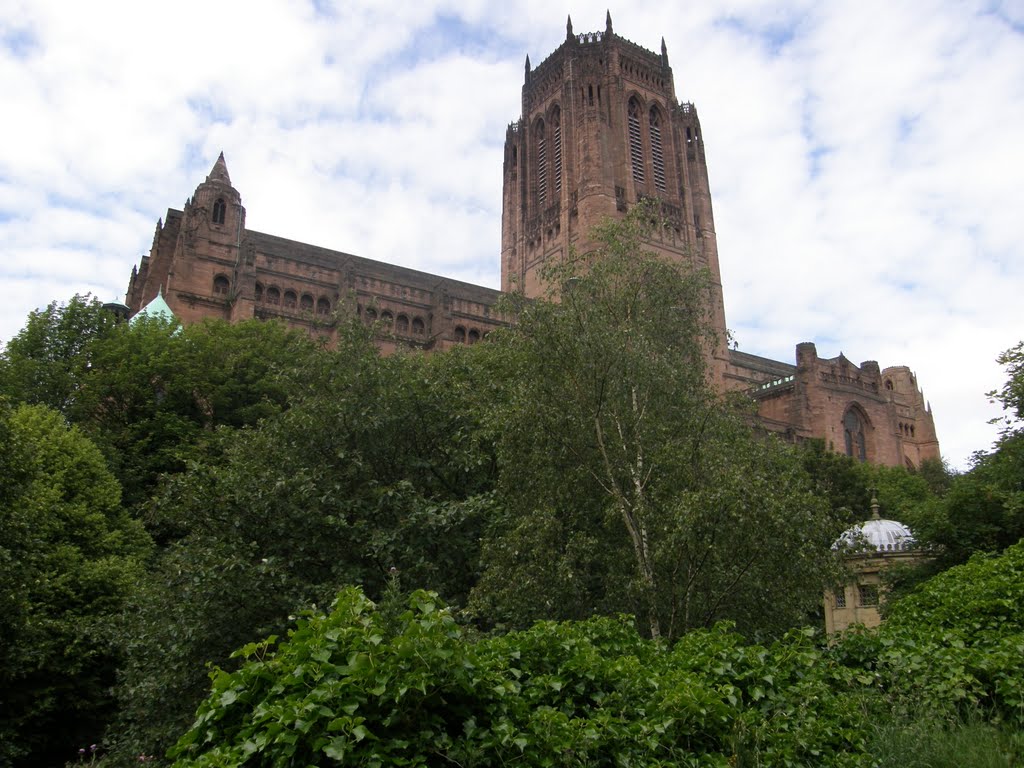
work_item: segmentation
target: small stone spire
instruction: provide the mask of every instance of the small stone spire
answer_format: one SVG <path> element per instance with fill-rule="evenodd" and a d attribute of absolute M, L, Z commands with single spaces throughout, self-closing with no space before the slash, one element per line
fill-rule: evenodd
<path fill-rule="evenodd" d="M 206 180 L 209 181 L 218 181 L 226 184 L 230 186 L 231 182 L 226 165 L 223 151 L 221 151 L 218 158 Z"/>
<path fill-rule="evenodd" d="M 880 509 L 879 503 L 877 497 L 877 489 L 872 489 L 871 508 L 872 515 L 871 518 L 873 520 L 880 520 L 879 508 Z"/>
<path fill-rule="evenodd" d="M 572 40 L 574 36 L 571 18 L 571 14 L 567 16 L 566 37 L 567 40 Z"/>
<path fill-rule="evenodd" d="M 662 63 L 663 67 L 668 67 L 668 56 L 666 43 L 664 37 L 662 37 L 661 44 L 661 49 Z"/>
<path fill-rule="evenodd" d="M 528 83 L 530 79 L 531 67 L 529 55 L 527 53 L 525 61 L 525 79 Z"/>
<path fill-rule="evenodd" d="M 605 35 L 610 37 L 613 33 L 612 21 L 609 8 L 606 12 L 606 24 Z"/>

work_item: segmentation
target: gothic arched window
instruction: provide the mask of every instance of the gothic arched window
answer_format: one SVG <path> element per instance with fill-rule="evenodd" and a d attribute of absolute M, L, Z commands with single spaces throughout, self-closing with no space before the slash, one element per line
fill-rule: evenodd
<path fill-rule="evenodd" d="M 214 294 L 225 295 L 229 292 L 230 283 L 227 277 L 223 275 L 218 275 L 214 278 L 213 285 L 213 290 Z"/>
<path fill-rule="evenodd" d="M 277 288 L 272 286 L 266 290 L 266 301 L 268 304 L 275 305 L 279 304 L 280 300 L 280 290 Z"/>
<path fill-rule="evenodd" d="M 415 317 L 412 322 L 412 330 L 415 335 L 423 335 L 425 331 L 425 325 L 423 319 L 419 317 Z"/>
<path fill-rule="evenodd" d="M 226 210 L 226 206 L 225 202 L 222 198 L 218 198 L 214 203 L 212 215 L 212 220 L 214 224 L 223 224 L 225 220 Z"/>
<path fill-rule="evenodd" d="M 300 299 L 300 309 L 305 312 L 312 312 L 314 307 L 314 301 L 313 297 L 309 294 L 303 294 Z"/>
<path fill-rule="evenodd" d="M 665 165 L 661 130 L 662 120 L 660 111 L 656 107 L 652 107 L 649 114 L 650 137 L 652 166 L 655 184 L 658 190 L 662 192 L 666 191 L 665 174 Z"/>
<path fill-rule="evenodd" d="M 856 457 L 861 461 L 866 461 L 865 421 L 857 408 L 851 406 L 843 417 L 843 425 L 846 456 Z"/>
<path fill-rule="evenodd" d="M 539 204 L 543 207 L 546 203 L 548 176 L 547 150 L 545 138 L 545 125 L 543 120 L 539 120 L 536 125 L 535 129 L 536 135 L 536 169 L 537 197 Z"/>
<path fill-rule="evenodd" d="M 322 315 L 329 315 L 331 307 L 330 302 L 328 299 L 322 297 L 317 300 L 317 314 Z"/>
<path fill-rule="evenodd" d="M 641 111 L 639 103 L 635 97 L 629 100 L 627 113 L 630 156 L 633 180 L 637 183 L 644 183 L 645 179 L 642 147 L 641 124 Z"/>
<path fill-rule="evenodd" d="M 262 284 L 256 281 L 255 286 L 255 299 L 258 303 L 263 301 L 264 289 Z"/>
<path fill-rule="evenodd" d="M 409 325 L 409 320 L 407 316 L 403 314 L 399 314 L 396 319 L 396 331 L 400 333 L 408 333 Z"/>
<path fill-rule="evenodd" d="M 296 292 L 289 290 L 285 292 L 284 297 L 283 304 L 285 308 L 293 309 L 296 307 L 298 298 Z"/>

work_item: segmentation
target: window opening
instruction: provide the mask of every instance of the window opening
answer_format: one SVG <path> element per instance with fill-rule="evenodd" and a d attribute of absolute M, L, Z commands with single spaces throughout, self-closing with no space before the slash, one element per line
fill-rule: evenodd
<path fill-rule="evenodd" d="M 409 329 L 409 321 L 407 316 L 400 314 L 396 320 L 396 330 L 401 333 L 407 333 Z"/>
<path fill-rule="evenodd" d="M 859 604 L 865 607 L 878 606 L 878 589 L 877 585 L 860 584 L 858 587 Z"/>
<path fill-rule="evenodd" d="M 857 458 L 861 461 L 866 461 L 866 449 L 864 429 L 864 423 L 856 409 L 850 408 L 844 417 L 843 421 L 846 455 Z"/>
<path fill-rule="evenodd" d="M 554 174 L 553 183 L 554 190 L 556 197 L 560 195 L 562 183 L 562 147 L 560 125 L 560 110 L 556 108 L 553 118 L 553 170 Z"/>
<path fill-rule="evenodd" d="M 255 300 L 258 302 L 262 302 L 263 300 L 264 289 L 261 283 L 257 282 L 255 285 Z"/>
<path fill-rule="evenodd" d="M 219 197 L 214 204 L 212 218 L 214 224 L 223 224 L 225 220 L 226 210 L 226 205 L 223 199 Z"/>
<path fill-rule="evenodd" d="M 329 300 L 325 298 L 321 297 L 317 303 L 317 313 L 320 315 L 329 315 L 331 307 Z"/>
<path fill-rule="evenodd" d="M 412 330 L 413 334 L 418 335 L 423 335 L 425 331 L 425 327 L 424 322 L 421 318 L 417 317 L 412 320 Z"/>
<path fill-rule="evenodd" d="M 297 294 L 293 291 L 290 290 L 285 292 L 283 304 L 285 308 L 293 309 L 297 306 Z"/>
<path fill-rule="evenodd" d="M 214 294 L 225 295 L 228 293 L 230 284 L 228 279 L 224 275 L 219 275 L 215 277 L 213 284 L 213 290 Z"/>
<path fill-rule="evenodd" d="M 656 108 L 652 108 L 650 114 L 650 135 L 653 173 L 656 187 L 662 192 L 666 191 L 665 176 L 665 169 L 660 124 L 661 120 L 660 113 Z"/>
<path fill-rule="evenodd" d="M 466 333 L 464 327 L 459 326 L 454 329 L 454 338 L 456 342 L 460 343 L 464 343 L 466 339 Z"/>
<path fill-rule="evenodd" d="M 634 99 L 630 99 L 628 106 L 628 126 L 631 164 L 633 180 L 637 183 L 644 183 L 644 176 L 641 131 L 639 103 Z"/>
<path fill-rule="evenodd" d="M 546 155 L 545 128 L 543 121 L 537 123 L 537 193 L 539 202 L 542 207 L 546 204 L 547 182 L 548 168 Z"/>
<path fill-rule="evenodd" d="M 266 293 L 266 300 L 268 304 L 274 305 L 278 305 L 280 302 L 280 292 L 278 288 L 274 287 L 270 287 Z"/>
<path fill-rule="evenodd" d="M 300 301 L 300 310 L 307 312 L 312 312 L 314 307 L 314 301 L 312 296 L 308 294 L 302 294 Z"/>
<path fill-rule="evenodd" d="M 468 334 L 468 340 L 471 345 L 479 341 L 480 337 L 479 331 L 475 329 L 471 329 Z"/>
<path fill-rule="evenodd" d="M 594 103 L 594 98 L 593 85 L 588 85 L 588 105 L 593 107 Z"/>
<path fill-rule="evenodd" d="M 845 587 L 840 587 L 835 593 L 835 608 L 846 608 L 846 600 Z"/>

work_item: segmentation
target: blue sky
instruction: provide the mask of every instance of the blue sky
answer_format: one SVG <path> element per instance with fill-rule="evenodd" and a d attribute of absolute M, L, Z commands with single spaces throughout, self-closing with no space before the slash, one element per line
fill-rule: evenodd
<path fill-rule="evenodd" d="M 567 12 L 577 33 L 603 29 L 607 4 L 454 0 L 355 2 L 179 2 L 169 9 L 136 2 L 8 1 L 0 6 L 0 80 L 4 85 L 5 120 L 0 169 L 0 342 L 12 337 L 30 310 L 87 290 L 106 300 L 122 297 L 131 268 L 150 244 L 155 224 L 168 207 L 180 208 L 223 149 L 251 228 L 485 285 L 498 285 L 502 145 L 506 125 L 519 117 L 524 57 L 538 64 L 564 39 Z M 994 357 L 1024 337 L 1021 201 L 1024 195 L 1024 2 L 865 1 L 678 3 L 636 1 L 611 10 L 616 32 L 652 51 L 666 38 L 679 99 L 697 104 L 707 150 L 729 324 L 742 350 L 791 361 L 799 341 L 816 341 L 819 354 L 914 368 L 933 407 L 944 454 L 957 467 L 992 442 L 994 409 L 983 395 L 1004 380 Z"/>

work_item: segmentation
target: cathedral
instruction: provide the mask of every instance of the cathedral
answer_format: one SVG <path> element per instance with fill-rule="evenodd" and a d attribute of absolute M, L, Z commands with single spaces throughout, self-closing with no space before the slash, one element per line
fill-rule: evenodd
<path fill-rule="evenodd" d="M 705 147 L 697 111 L 692 103 L 677 101 L 665 40 L 657 53 L 614 34 L 610 14 L 602 31 L 575 34 L 568 20 L 565 41 L 535 68 L 526 57 L 521 117 L 507 127 L 504 147 L 500 291 L 249 230 L 241 196 L 231 181 L 223 153 L 181 210 L 170 209 L 157 224 L 151 250 L 132 271 L 125 302 L 133 315 L 159 297 L 183 323 L 214 317 L 234 322 L 253 318 L 276 319 L 330 340 L 336 317 L 355 314 L 379 330 L 379 346 L 386 352 L 402 347 L 433 351 L 476 342 L 508 321 L 494 308 L 504 290 L 535 298 L 545 293 L 541 267 L 570 251 L 587 253 L 592 227 L 644 200 L 660 210 L 664 223 L 648 246 L 665 259 L 695 263 L 711 275 L 714 330 L 719 340 L 711 368 L 720 391 L 745 391 L 756 403 L 761 426 L 794 442 L 819 437 L 834 451 L 879 464 L 913 467 L 940 454 L 932 414 L 909 367 L 819 357 L 814 343 L 797 343 L 794 362 L 777 361 L 729 348 Z"/>

